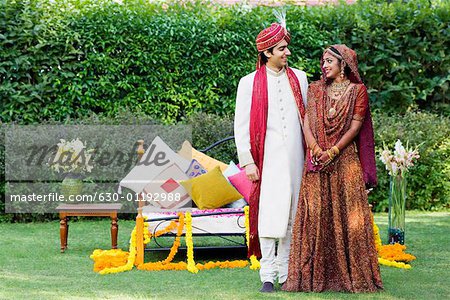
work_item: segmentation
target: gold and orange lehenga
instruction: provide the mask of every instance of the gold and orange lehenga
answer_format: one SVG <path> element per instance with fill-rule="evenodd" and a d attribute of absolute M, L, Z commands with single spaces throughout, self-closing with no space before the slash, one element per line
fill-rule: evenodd
<path fill-rule="evenodd" d="M 325 291 L 374 292 L 383 288 L 377 258 L 370 213 L 361 164 L 355 143 L 342 150 L 332 163 L 319 171 L 312 171 L 305 165 L 299 201 L 293 228 L 288 278 L 282 290 L 289 291 L 321 292 Z M 307 112 L 312 133 L 321 148 L 328 149 L 335 145 L 345 132 L 349 130 L 352 119 L 362 119 L 368 108 L 368 98 L 365 86 L 357 81 L 353 80 L 346 93 L 337 105 L 335 113 L 331 118 L 329 114 L 330 109 L 326 94 L 326 85 L 323 80 L 311 84 L 308 93 L 308 103 Z"/>

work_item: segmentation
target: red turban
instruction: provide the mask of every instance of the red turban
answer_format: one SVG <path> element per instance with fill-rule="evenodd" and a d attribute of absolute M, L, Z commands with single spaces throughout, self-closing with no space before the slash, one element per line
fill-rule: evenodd
<path fill-rule="evenodd" d="M 275 46 L 279 43 L 284 39 L 289 45 L 290 41 L 290 35 L 286 28 L 281 25 L 277 23 L 273 23 L 271 26 L 261 31 L 256 38 L 256 46 L 259 53 L 260 53 Z M 261 58 L 260 54 L 258 58 L 257 69 L 262 65 Z"/>

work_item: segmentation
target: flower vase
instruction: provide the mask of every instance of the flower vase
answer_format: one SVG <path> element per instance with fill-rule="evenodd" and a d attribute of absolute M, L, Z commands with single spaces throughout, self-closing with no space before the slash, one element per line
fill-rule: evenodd
<path fill-rule="evenodd" d="M 406 191 L 406 177 L 401 175 L 390 176 L 390 184 L 389 205 L 388 228 L 388 243 L 391 244 L 398 243 L 404 246 L 405 238 L 405 213 Z"/>
<path fill-rule="evenodd" d="M 66 201 L 71 199 L 68 197 L 73 196 L 80 195 L 82 191 L 83 187 L 83 177 L 77 174 L 67 174 L 63 180 L 61 184 L 61 192 L 64 196 L 64 198 Z"/>

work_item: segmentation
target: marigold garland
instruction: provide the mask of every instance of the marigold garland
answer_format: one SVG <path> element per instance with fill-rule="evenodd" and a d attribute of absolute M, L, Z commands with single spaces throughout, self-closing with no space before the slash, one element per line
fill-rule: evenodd
<path fill-rule="evenodd" d="M 93 255 L 90 256 L 94 261 L 94 271 L 95 271 L 102 275 L 122 272 L 131 270 L 133 267 L 136 255 L 136 225 L 132 232 L 130 241 L 129 252 L 125 252 L 128 256 L 125 264 L 117 266 L 108 265 L 105 261 L 108 261 L 109 257 L 108 257 L 107 253 L 112 253 L 110 252 L 116 250 L 103 250 L 98 249 L 94 250 Z M 94 254 L 102 253 L 102 250 L 106 254 L 99 256 Z M 95 265 L 98 264 L 96 269 Z"/>
<path fill-rule="evenodd" d="M 136 225 L 131 234 L 130 241 L 129 252 L 120 252 L 116 250 L 106 250 L 96 249 L 90 257 L 94 260 L 94 271 L 102 275 L 122 272 L 131 270 L 134 264 L 137 250 L 136 249 Z M 148 229 L 149 224 L 145 222 L 144 225 L 144 244 L 149 243 L 152 236 Z M 155 233 L 155 237 L 161 235 L 167 230 L 169 226 L 173 226 L 171 222 L 166 228 Z M 122 259 L 120 264 L 116 259 L 112 259 L 120 255 L 122 257 L 128 255 L 127 259 Z"/>
<path fill-rule="evenodd" d="M 177 233 L 173 246 L 172 246 L 167 258 L 163 261 L 162 262 L 163 264 L 167 264 L 171 262 L 175 256 L 178 251 L 180 244 L 181 234 L 182 236 L 184 225 L 185 227 L 184 220 L 184 214 L 180 213 L 179 214 L 179 219 Z"/>
<path fill-rule="evenodd" d="M 373 229 L 374 233 L 374 238 L 377 251 L 378 251 L 381 246 L 382 246 L 382 242 L 380 237 L 379 230 L 378 226 L 375 223 L 372 216 Z"/>
<path fill-rule="evenodd" d="M 147 263 L 137 266 L 138 270 L 150 270 L 154 271 L 165 270 L 187 270 L 192 273 L 196 273 L 200 270 L 206 270 L 216 268 L 242 268 L 248 266 L 248 261 L 244 260 L 208 262 L 204 264 L 199 263 L 195 264 L 193 252 L 192 227 L 192 216 L 190 212 L 186 212 L 186 214 L 179 213 L 179 219 L 171 222 L 167 227 L 152 234 L 149 232 L 148 223 L 144 223 L 144 244 L 148 244 L 153 236 L 158 237 L 173 230 L 177 226 L 177 234 L 168 256 L 165 260 L 157 262 Z M 122 272 L 127 271 L 132 269 L 135 261 L 136 253 L 136 225 L 131 233 L 129 251 L 127 252 L 120 249 L 104 250 L 98 249 L 94 250 L 90 258 L 94 260 L 94 271 L 102 275 Z M 397 243 L 392 245 L 382 245 L 378 227 L 372 218 L 374 235 L 374 239 L 379 258 L 378 259 L 379 264 L 398 268 L 411 269 L 410 265 L 405 263 L 417 258 L 413 255 L 405 253 L 406 247 Z M 185 226 L 186 228 L 187 262 L 171 263 L 179 248 L 181 235 Z M 249 234 L 249 206 L 244 207 L 245 216 L 246 236 L 248 246 Z M 253 254 L 250 258 L 250 269 L 254 270 L 260 268 L 260 263 Z"/>
<path fill-rule="evenodd" d="M 94 272 L 98 272 L 106 268 L 114 268 L 126 265 L 129 253 L 120 249 L 116 249 L 106 250 L 97 249 L 91 254 L 90 258 L 94 260 Z"/>
<path fill-rule="evenodd" d="M 198 270 L 195 264 L 193 252 L 192 228 L 192 217 L 190 212 L 186 212 L 185 216 L 186 232 L 185 237 L 187 249 L 187 270 L 192 273 L 198 273 Z"/>
<path fill-rule="evenodd" d="M 178 220 L 172 220 L 170 224 L 163 229 L 160 230 L 155 232 L 155 234 L 151 234 L 150 232 L 150 238 L 154 236 L 154 237 L 158 237 L 165 234 L 170 232 L 178 226 L 180 221 Z M 182 213 L 178 213 L 179 217 L 183 215 Z M 148 225 L 146 222 L 145 225 Z"/>
<path fill-rule="evenodd" d="M 136 267 L 140 270 L 150 270 L 154 271 L 163 270 L 186 270 L 185 263 L 170 263 L 173 259 L 178 251 L 180 244 L 180 238 L 182 234 L 185 225 L 184 220 L 184 214 L 180 213 L 177 215 L 179 216 L 177 234 L 173 246 L 172 246 L 167 258 L 165 260 L 157 262 L 152 262 L 141 264 Z M 160 236 L 156 234 L 163 232 L 163 230 L 156 232 L 154 236 Z M 167 227 L 164 230 L 166 231 Z M 172 227 L 174 226 L 168 225 Z"/>
<path fill-rule="evenodd" d="M 388 266 L 399 268 L 407 269 L 411 269 L 411 265 L 403 263 L 404 262 L 398 262 L 392 261 L 385 259 L 379 257 L 378 260 L 379 264 L 383 265 Z"/>
<path fill-rule="evenodd" d="M 396 243 L 395 244 L 385 245 L 381 246 L 379 251 L 378 253 L 381 258 L 386 259 L 390 261 L 403 262 L 409 262 L 416 259 L 416 257 L 415 256 L 404 252 L 406 250 L 406 246 Z"/>
<path fill-rule="evenodd" d="M 192 273 L 198 273 L 199 270 L 207 270 L 215 268 L 241 268 L 245 267 L 249 264 L 248 260 L 220 261 L 210 261 L 203 264 L 199 263 L 195 263 L 193 250 L 192 227 L 192 216 L 189 211 L 184 214 L 178 213 L 179 219 L 172 221 L 169 225 L 153 234 L 149 230 L 149 224 L 144 221 L 144 244 L 148 244 L 153 236 L 157 237 L 170 232 L 178 226 L 176 238 L 166 259 L 162 261 L 142 264 L 136 267 L 140 270 L 149 270 L 153 271 L 166 270 L 187 270 Z M 131 233 L 129 250 L 128 253 L 119 249 L 113 250 L 105 250 L 95 249 L 91 257 L 94 261 L 94 271 L 102 275 L 127 271 L 132 269 L 135 261 L 137 249 L 136 246 L 136 225 Z M 171 263 L 179 248 L 181 236 L 185 227 L 186 230 L 187 262 Z M 244 207 L 245 214 L 246 236 L 248 246 L 249 228 L 249 206 Z M 250 258 L 250 269 L 255 270 L 260 268 L 260 263 L 253 254 Z"/>
<path fill-rule="evenodd" d="M 187 266 L 186 262 L 170 263 L 163 264 L 163 262 L 159 261 L 161 262 L 157 262 L 145 263 L 137 266 L 138 271 L 139 270 L 154 271 L 169 270 L 186 270 Z"/>
<path fill-rule="evenodd" d="M 250 232 L 249 227 L 249 206 L 245 206 L 244 208 L 245 218 L 246 238 L 246 242 L 248 248 L 249 245 Z M 251 270 L 255 270 L 260 269 L 260 263 L 256 257 L 255 255 L 251 255 L 250 260 L 250 268 Z"/>
<path fill-rule="evenodd" d="M 211 261 L 204 264 L 199 263 L 195 264 L 199 271 L 200 270 L 207 270 L 215 268 L 243 268 L 247 266 L 249 261 L 245 260 L 240 260 L 230 261 L 226 260 L 228 261 L 219 261 L 213 262 Z"/>
<path fill-rule="evenodd" d="M 416 259 L 416 256 L 403 252 L 407 249 L 405 245 L 401 245 L 397 243 L 388 245 L 382 245 L 381 239 L 379 233 L 379 229 L 372 217 L 374 236 L 375 243 L 378 254 L 378 262 L 382 265 L 400 268 L 406 269 L 410 269 L 412 267 L 404 262 L 409 262 Z"/>

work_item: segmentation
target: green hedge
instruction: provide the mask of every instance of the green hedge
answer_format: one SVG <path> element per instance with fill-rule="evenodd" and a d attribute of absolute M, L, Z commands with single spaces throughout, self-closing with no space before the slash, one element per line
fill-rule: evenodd
<path fill-rule="evenodd" d="M 166 12 L 159 2 L 127 1 L 122 5 L 110 0 L 78 0 L 60 1 L 38 0 L 1 0 L 0 5 L 0 95 L 2 106 L 0 117 L 3 122 L 33 123 L 52 118 L 59 120 L 84 117 L 92 112 L 113 115 L 126 106 L 130 111 L 139 111 L 168 123 L 176 122 L 196 111 L 200 111 L 224 115 L 232 113 L 237 83 L 240 77 L 254 70 L 256 55 L 254 39 L 258 32 L 273 21 L 272 8 L 264 7 L 250 8 L 242 6 L 223 7 L 201 3 L 170 4 Z M 450 1 L 415 0 L 390 3 L 365 1 L 352 5 L 304 7 L 287 6 L 288 26 L 292 34 L 290 66 L 304 69 L 315 80 L 319 74 L 319 57 L 326 44 L 345 43 L 358 51 L 362 73 L 369 88 L 372 104 L 385 110 L 404 111 L 413 106 L 430 108 L 437 104 L 443 104 L 448 113 L 448 85 L 450 80 L 449 29 Z"/>

